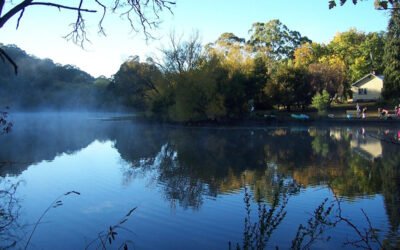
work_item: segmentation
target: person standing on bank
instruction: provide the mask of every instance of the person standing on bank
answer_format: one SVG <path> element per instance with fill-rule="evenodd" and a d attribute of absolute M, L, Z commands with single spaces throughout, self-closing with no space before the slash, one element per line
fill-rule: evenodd
<path fill-rule="evenodd" d="M 362 119 L 365 119 L 366 117 L 366 115 L 367 107 L 364 107 L 362 111 Z"/>

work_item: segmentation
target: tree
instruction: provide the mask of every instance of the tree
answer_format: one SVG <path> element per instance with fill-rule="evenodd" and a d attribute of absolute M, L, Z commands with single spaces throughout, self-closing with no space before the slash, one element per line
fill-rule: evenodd
<path fill-rule="evenodd" d="M 24 51 L 14 45 L 7 45 L 2 47 L 6 53 L 11 56 L 20 67 L 18 77 L 14 77 L 12 66 L 7 64 L 5 67 L 0 67 L 0 81 L 1 85 L 0 98 L 0 107 L 7 106 L 11 106 L 15 109 L 31 110 L 46 107 L 54 109 L 64 109 L 77 108 L 80 106 L 91 109 L 98 105 L 102 99 L 98 95 L 101 90 L 94 85 L 95 79 L 87 73 L 72 65 L 63 65 L 57 64 L 49 59 L 40 59 L 29 55 Z"/>
<path fill-rule="evenodd" d="M 187 41 L 182 41 L 182 37 L 177 38 L 176 34 L 173 31 L 170 35 L 170 49 L 161 49 L 164 57 L 164 61 L 162 65 L 159 65 L 167 72 L 172 72 L 183 73 L 189 71 L 198 67 L 201 61 L 202 53 L 202 46 L 200 42 L 199 34 L 200 33 L 196 32 L 191 35 Z"/>
<path fill-rule="evenodd" d="M 175 0 L 116 0 L 110 1 L 109 5 L 105 5 L 106 0 L 80 0 L 73 4 L 64 5 L 57 1 L 49 1 L 45 2 L 33 0 L 21 0 L 14 4 L 12 1 L 0 0 L 0 30 L 13 16 L 18 16 L 17 27 L 18 29 L 24 14 L 25 10 L 34 6 L 41 6 L 76 12 L 76 18 L 72 26 L 72 30 L 64 38 L 71 40 L 75 43 L 83 46 L 84 42 L 88 40 L 86 31 L 85 16 L 86 13 L 91 13 L 102 12 L 98 24 L 98 32 L 104 35 L 106 34 L 104 30 L 103 23 L 108 13 L 111 13 L 126 17 L 130 26 L 133 30 L 138 31 L 138 27 L 141 27 L 143 32 L 147 37 L 151 37 L 148 30 L 157 27 L 159 18 L 159 12 L 166 9 L 171 11 L 171 7 L 175 4 Z M 13 60 L 1 47 L 0 50 L 0 59 L 8 62 L 13 65 L 15 73 L 19 72 L 17 65 Z M 94 9 L 87 9 L 84 4 L 92 4 Z"/>
<path fill-rule="evenodd" d="M 323 90 L 327 92 L 332 99 L 334 96 L 343 97 L 345 89 L 345 73 L 344 69 L 343 64 L 337 63 L 331 64 L 327 62 L 322 62 L 320 63 L 314 63 L 309 65 L 308 69 L 310 76 L 310 84 L 313 89 L 314 93 L 321 93 Z"/>
<path fill-rule="evenodd" d="M 237 46 L 242 47 L 244 46 L 246 41 L 245 40 L 244 38 L 240 38 L 235 35 L 236 34 L 230 33 L 222 33 L 215 43 L 215 45 L 220 47 L 223 48 L 228 49 L 233 46 Z"/>
<path fill-rule="evenodd" d="M 399 10 L 400 3 L 394 3 L 393 5 L 395 8 L 391 12 L 391 17 L 389 21 L 388 27 L 388 31 L 385 45 L 384 54 L 384 64 L 385 68 L 384 73 L 384 89 L 383 94 L 385 98 L 398 98 L 400 93 L 400 35 L 400 8 Z"/>
<path fill-rule="evenodd" d="M 264 90 L 267 96 L 272 99 L 275 104 L 282 105 L 288 109 L 286 110 L 290 110 L 291 106 L 296 105 L 300 107 L 304 108 L 311 103 L 311 98 L 313 94 L 312 89 L 310 85 L 309 75 L 306 69 L 304 68 L 295 67 L 289 64 L 282 64 L 274 74 L 272 74 L 270 82 L 267 85 Z"/>
<path fill-rule="evenodd" d="M 320 61 L 332 61 L 332 59 L 343 62 L 345 66 L 346 80 L 348 84 L 352 83 L 369 73 L 374 72 L 381 74 L 383 70 L 382 63 L 383 52 L 382 48 L 385 42 L 385 38 L 384 33 L 380 33 L 374 32 L 366 34 L 355 29 L 350 29 L 350 30 L 336 34 L 333 40 L 328 45 L 328 54 L 321 58 Z"/>
<path fill-rule="evenodd" d="M 324 112 L 328 109 L 330 101 L 329 93 L 325 90 L 323 90 L 322 93 L 318 92 L 316 94 L 312 99 L 312 106 L 318 110 L 320 112 Z"/>
<path fill-rule="evenodd" d="M 249 41 L 251 45 L 255 46 L 256 49 L 263 50 L 271 57 L 278 60 L 283 59 L 288 59 L 293 58 L 293 54 L 296 48 L 302 44 L 308 42 L 312 42 L 307 37 L 303 37 L 298 31 L 294 31 L 290 30 L 287 26 L 281 23 L 280 20 L 275 19 L 266 23 L 262 23 L 258 22 L 253 24 L 250 31 L 251 37 Z"/>
<path fill-rule="evenodd" d="M 394 6 L 400 2 L 399 0 L 374 0 L 374 5 L 376 9 L 387 9 L 398 8 L 398 6 Z M 329 3 L 329 9 L 331 9 L 337 6 L 336 2 L 338 1 L 334 0 L 330 0 Z M 348 1 L 346 0 L 340 0 L 340 4 L 341 6 L 343 5 Z M 357 5 L 356 4 L 360 1 L 356 0 L 352 0 L 353 4 Z M 361 1 L 363 0 L 359 0 Z"/>
<path fill-rule="evenodd" d="M 114 79 L 110 86 L 114 95 L 120 99 L 123 105 L 136 109 L 138 111 L 146 111 L 149 107 L 149 103 L 153 92 L 154 93 L 159 93 L 156 85 L 161 77 L 161 73 L 155 65 L 146 63 L 139 62 L 139 57 L 136 56 L 123 63 L 117 73 L 115 74 Z"/>
<path fill-rule="evenodd" d="M 325 45 L 316 43 L 305 43 L 301 45 L 294 51 L 294 62 L 296 67 L 306 67 L 312 63 L 317 63 L 320 58 L 328 53 L 328 50 Z"/>

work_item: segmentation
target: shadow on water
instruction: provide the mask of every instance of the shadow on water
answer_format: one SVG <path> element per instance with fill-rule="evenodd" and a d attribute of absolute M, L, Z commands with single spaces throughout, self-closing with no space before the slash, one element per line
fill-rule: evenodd
<path fill-rule="evenodd" d="M 398 129 L 370 127 L 334 127 L 224 128 L 213 129 L 201 128 L 183 128 L 149 125 L 139 125 L 129 121 L 100 121 L 97 116 L 66 114 L 54 114 L 44 116 L 22 115 L 13 117 L 14 131 L 0 138 L 3 145 L 8 145 L 0 149 L 0 176 L 17 176 L 31 166 L 44 161 L 52 161 L 55 157 L 65 154 L 72 155 L 87 147 L 94 141 L 112 141 L 114 147 L 126 164 L 121 168 L 124 185 L 128 185 L 140 176 L 149 175 L 162 191 L 164 199 L 170 202 L 171 207 L 179 206 L 184 209 L 200 210 L 206 197 L 217 197 L 223 194 L 240 193 L 245 186 L 252 195 L 252 203 L 259 204 L 258 210 L 268 216 L 268 208 L 279 208 L 285 201 L 276 203 L 277 192 L 282 199 L 284 192 L 277 191 L 277 186 L 283 179 L 286 184 L 296 187 L 288 197 L 300 196 L 303 191 L 314 187 L 327 188 L 339 198 L 349 202 L 355 202 L 361 197 L 382 195 L 389 224 L 384 236 L 387 240 L 381 244 L 399 244 L 400 206 L 400 159 L 398 140 Z M 319 214 L 333 210 L 327 202 L 316 208 Z M 255 225 L 244 222 L 245 228 L 250 229 Z M 297 232 L 301 235 L 308 231 L 303 228 Z M 275 217 L 278 222 L 283 220 L 282 215 Z M 328 202 L 336 202 L 333 195 Z M 248 234 L 244 239 L 249 242 Z M 248 212 L 245 217 L 250 220 Z M 263 232 L 271 232 L 264 228 Z"/>

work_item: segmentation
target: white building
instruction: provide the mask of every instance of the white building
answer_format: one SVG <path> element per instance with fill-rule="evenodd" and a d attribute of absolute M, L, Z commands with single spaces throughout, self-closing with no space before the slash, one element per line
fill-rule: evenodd
<path fill-rule="evenodd" d="M 353 96 L 353 102 L 362 101 L 376 101 L 380 99 L 383 88 L 383 76 L 379 75 L 375 75 L 374 73 L 370 73 L 357 81 L 353 83 L 351 88 Z"/>

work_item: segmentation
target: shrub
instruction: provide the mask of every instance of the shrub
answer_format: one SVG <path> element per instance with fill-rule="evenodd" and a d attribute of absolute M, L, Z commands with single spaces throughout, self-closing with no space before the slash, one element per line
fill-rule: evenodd
<path fill-rule="evenodd" d="M 318 110 L 318 112 L 324 112 L 328 109 L 330 101 L 329 93 L 325 90 L 323 90 L 322 94 L 318 92 L 312 99 L 312 106 Z"/>

